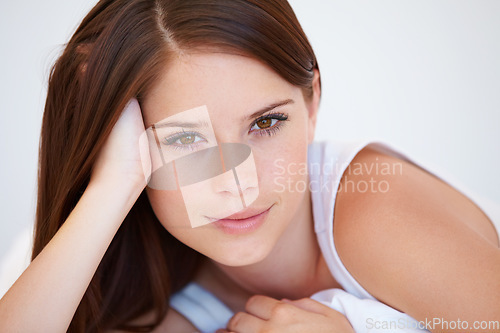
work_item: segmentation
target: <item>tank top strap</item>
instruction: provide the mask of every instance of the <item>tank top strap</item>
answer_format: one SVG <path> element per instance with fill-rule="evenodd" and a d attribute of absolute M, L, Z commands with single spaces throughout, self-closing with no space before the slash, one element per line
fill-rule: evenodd
<path fill-rule="evenodd" d="M 332 275 L 342 287 L 347 292 L 361 299 L 375 299 L 372 295 L 365 290 L 352 276 L 343 264 L 335 247 L 333 235 L 333 220 L 336 195 L 343 174 L 358 152 L 366 146 L 366 142 L 314 142 L 308 146 L 308 170 L 314 222 L 314 226 L 320 248 L 329 269 Z"/>
<path fill-rule="evenodd" d="M 336 196 L 342 176 L 356 155 L 364 148 L 368 146 L 376 150 L 409 162 L 438 178 L 462 193 L 475 203 L 491 221 L 499 236 L 500 224 L 500 206 L 487 198 L 479 195 L 440 168 L 426 161 L 418 163 L 410 158 L 399 149 L 380 140 L 366 140 L 355 142 L 314 142 L 308 146 L 308 168 L 315 230 L 320 248 L 331 273 L 345 291 L 361 299 L 376 299 L 362 287 L 344 266 L 336 250 L 333 234 L 334 212 Z"/>

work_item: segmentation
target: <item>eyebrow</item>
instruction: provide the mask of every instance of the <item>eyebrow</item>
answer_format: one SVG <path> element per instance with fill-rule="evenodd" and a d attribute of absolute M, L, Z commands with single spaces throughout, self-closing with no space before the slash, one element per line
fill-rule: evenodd
<path fill-rule="evenodd" d="M 202 120 L 202 121 L 195 122 L 179 121 L 169 121 L 157 123 L 153 124 L 155 128 L 175 127 L 192 128 L 206 128 L 210 126 L 210 124 L 206 121 Z"/>
<path fill-rule="evenodd" d="M 175 127 L 192 128 L 206 128 L 211 125 L 206 121 L 202 120 L 197 122 L 177 121 L 169 121 L 157 123 L 153 124 L 155 128 Z M 285 105 L 293 104 L 296 102 L 292 99 L 287 99 L 269 105 L 258 110 L 247 117 L 243 120 L 252 120 L 265 113 L 266 112 L 270 111 Z"/>
<path fill-rule="evenodd" d="M 287 100 L 280 101 L 269 105 L 253 113 L 246 118 L 246 120 L 251 120 L 267 112 L 282 106 L 292 104 L 296 102 L 292 99 L 285 99 Z"/>

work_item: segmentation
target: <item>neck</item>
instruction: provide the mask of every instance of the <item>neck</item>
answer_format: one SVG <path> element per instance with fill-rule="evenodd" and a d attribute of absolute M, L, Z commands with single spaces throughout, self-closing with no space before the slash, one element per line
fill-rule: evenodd
<path fill-rule="evenodd" d="M 252 265 L 237 267 L 226 266 L 210 260 L 215 275 L 227 286 L 231 285 L 250 296 L 256 294 L 265 295 L 279 299 L 283 298 L 296 299 L 310 296 L 319 290 L 335 287 L 338 285 L 331 275 L 323 259 L 315 234 L 310 193 L 307 192 L 294 217 L 268 256 L 263 260 Z"/>

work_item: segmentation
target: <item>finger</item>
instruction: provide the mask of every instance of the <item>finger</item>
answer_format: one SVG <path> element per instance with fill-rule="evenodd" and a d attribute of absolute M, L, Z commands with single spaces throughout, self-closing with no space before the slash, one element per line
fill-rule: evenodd
<path fill-rule="evenodd" d="M 245 308 L 247 312 L 264 320 L 269 320 L 272 316 L 274 310 L 277 305 L 281 303 L 280 301 L 270 297 L 259 295 L 254 295 L 248 299 L 246 303 Z"/>
<path fill-rule="evenodd" d="M 152 171 L 152 163 L 150 150 L 149 143 L 146 130 L 144 131 L 139 138 L 139 149 L 141 161 L 145 182 L 146 186 L 149 182 L 151 177 Z"/>
<path fill-rule="evenodd" d="M 243 312 L 239 312 L 233 316 L 229 321 L 227 326 L 227 330 L 236 332 L 241 333 L 259 332 L 264 325 L 265 321 L 259 318 L 247 313 Z"/>
<path fill-rule="evenodd" d="M 330 316 L 334 313 L 339 313 L 337 314 L 341 315 L 341 313 L 325 305 L 310 298 L 305 298 L 301 299 L 292 301 L 291 300 L 283 299 L 283 302 L 290 304 L 307 311 L 316 313 L 321 314 L 326 316 Z"/>
<path fill-rule="evenodd" d="M 131 98 L 128 102 L 122 111 L 119 117 L 115 126 L 123 127 L 126 130 L 131 130 L 130 123 L 139 130 L 144 131 L 144 123 L 142 115 L 140 106 L 136 98 Z"/>

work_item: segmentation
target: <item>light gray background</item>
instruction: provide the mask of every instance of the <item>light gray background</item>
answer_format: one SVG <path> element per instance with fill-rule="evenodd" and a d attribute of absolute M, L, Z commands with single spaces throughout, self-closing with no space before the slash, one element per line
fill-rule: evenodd
<path fill-rule="evenodd" d="M 472 189 L 496 201 L 500 201 L 500 178 L 497 173 L 500 166 L 500 96 L 500 2 L 495 0 L 327 0 L 292 0 L 292 4 L 316 51 L 322 73 L 323 95 L 317 134 L 317 140 L 351 140 L 374 137 L 393 143 L 417 160 L 422 159 L 440 166 Z M 4 254 L 18 232 L 34 220 L 38 139 L 49 70 L 62 48 L 79 22 L 96 1 L 84 0 L 29 1 L 1 1 L 0 6 L 0 95 L 1 107 L 0 134 L 0 257 Z"/>

